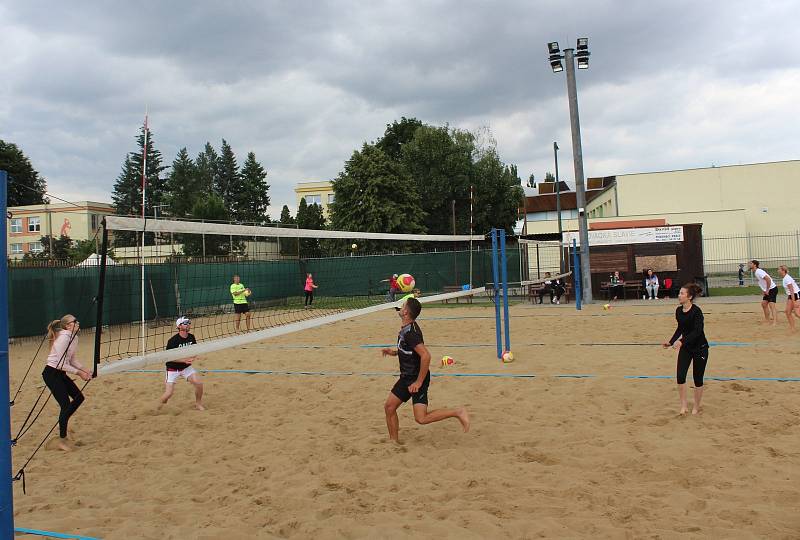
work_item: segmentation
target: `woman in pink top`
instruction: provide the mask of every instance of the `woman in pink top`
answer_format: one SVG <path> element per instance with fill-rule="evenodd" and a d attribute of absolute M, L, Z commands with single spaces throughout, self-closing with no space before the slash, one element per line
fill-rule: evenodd
<path fill-rule="evenodd" d="M 305 306 L 308 307 L 313 303 L 313 290 L 319 287 L 313 282 L 312 274 L 308 272 L 306 279 L 304 288 L 305 294 Z"/>
<path fill-rule="evenodd" d="M 75 357 L 78 345 L 77 334 L 79 330 L 79 323 L 73 315 L 67 314 L 60 319 L 52 321 L 48 326 L 48 335 L 50 342 L 50 351 L 42 375 L 45 383 L 60 406 L 61 410 L 59 416 L 59 449 L 67 451 L 72 449 L 66 442 L 68 422 L 70 418 L 84 401 L 84 396 L 73 380 L 67 374 L 75 374 L 85 381 L 89 381 L 92 377 L 91 373 L 85 370 Z"/>

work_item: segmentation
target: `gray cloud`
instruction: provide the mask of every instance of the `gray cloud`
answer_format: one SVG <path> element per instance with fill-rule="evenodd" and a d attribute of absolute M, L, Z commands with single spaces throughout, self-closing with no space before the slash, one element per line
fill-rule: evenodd
<path fill-rule="evenodd" d="M 285 203 L 293 207 L 295 182 L 334 178 L 355 148 L 382 135 L 385 124 L 404 115 L 464 129 L 491 127 L 503 160 L 518 164 L 521 177 L 552 171 L 552 140 L 559 140 L 562 177 L 572 178 L 569 123 L 564 76 L 549 71 L 545 43 L 556 39 L 564 49 L 581 36 L 590 37 L 591 69 L 579 72 L 579 93 L 586 173 L 593 176 L 630 172 L 797 158 L 798 116 L 794 98 L 800 79 L 793 3 L 693 2 L 685 1 L 646 2 L 415 2 L 405 3 L 309 2 L 179 3 L 157 2 L 94 5 L 0 1 L 0 50 L 8 52 L 0 87 L 0 138 L 18 143 L 48 181 L 51 192 L 74 199 L 107 200 L 126 154 L 131 150 L 147 104 L 158 147 L 169 163 L 182 145 L 195 155 L 208 139 L 217 147 L 224 136 L 242 160 L 251 149 L 269 172 L 274 217 Z"/>

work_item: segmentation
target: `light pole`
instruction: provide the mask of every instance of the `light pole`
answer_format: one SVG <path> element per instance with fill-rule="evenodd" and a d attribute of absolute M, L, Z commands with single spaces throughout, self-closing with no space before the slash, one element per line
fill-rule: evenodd
<path fill-rule="evenodd" d="M 564 273 L 563 233 L 560 199 L 560 183 L 558 165 L 558 152 L 559 148 L 555 140 L 553 144 L 554 151 L 555 167 L 556 189 L 557 220 L 558 220 L 559 247 L 560 269 L 560 274 Z"/>
<path fill-rule="evenodd" d="M 584 303 L 593 303 L 589 257 L 588 223 L 585 209 L 586 200 L 579 118 L 575 74 L 575 57 L 577 57 L 578 69 L 588 69 L 589 63 L 588 38 L 577 38 L 577 53 L 571 48 L 565 49 L 562 56 L 557 42 L 548 43 L 549 61 L 554 74 L 564 70 L 561 60 L 565 60 L 566 64 L 567 86 L 570 114 L 577 202 L 580 245 L 581 271 L 583 298 Z"/>

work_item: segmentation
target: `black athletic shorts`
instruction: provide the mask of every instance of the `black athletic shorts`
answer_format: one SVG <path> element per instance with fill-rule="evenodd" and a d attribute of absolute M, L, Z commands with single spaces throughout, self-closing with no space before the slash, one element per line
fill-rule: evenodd
<path fill-rule="evenodd" d="M 234 303 L 234 309 L 235 313 L 240 314 L 249 312 L 249 307 L 248 303 L 244 303 L 238 304 Z"/>
<path fill-rule="evenodd" d="M 413 404 L 428 404 L 428 390 L 430 382 L 430 371 L 426 377 L 417 393 L 413 394 L 409 392 L 408 387 L 415 382 L 416 378 L 405 378 L 401 376 L 395 384 L 390 392 L 404 403 L 411 399 Z"/>
<path fill-rule="evenodd" d="M 799 300 L 800 300 L 800 293 L 794 293 L 789 295 L 788 294 L 788 298 L 796 301 Z"/>
<path fill-rule="evenodd" d="M 776 303 L 777 299 L 777 295 L 778 289 L 777 287 L 773 287 L 773 288 L 763 295 L 762 300 L 765 301 L 772 303 Z"/>

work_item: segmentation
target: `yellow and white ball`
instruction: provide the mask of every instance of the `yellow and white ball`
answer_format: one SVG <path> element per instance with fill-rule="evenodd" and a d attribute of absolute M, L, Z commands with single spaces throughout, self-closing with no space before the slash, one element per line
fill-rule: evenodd
<path fill-rule="evenodd" d="M 514 356 L 512 352 L 510 351 L 504 351 L 502 354 L 502 361 L 505 363 L 510 363 L 514 361 Z"/>
<path fill-rule="evenodd" d="M 409 293 L 413 290 L 415 286 L 415 282 L 414 277 L 409 274 L 400 274 L 397 279 L 397 285 L 399 289 L 403 292 Z"/>

